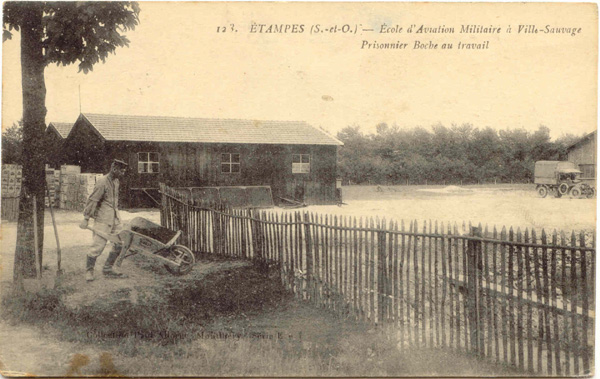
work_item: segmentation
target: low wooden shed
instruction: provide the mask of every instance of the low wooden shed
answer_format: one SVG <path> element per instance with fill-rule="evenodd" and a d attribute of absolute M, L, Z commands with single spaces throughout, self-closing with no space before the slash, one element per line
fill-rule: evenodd
<path fill-rule="evenodd" d="M 286 121 L 269 121 L 117 115 L 84 113 L 79 116 L 65 142 L 66 163 L 80 165 L 83 172 L 106 172 L 113 158 L 122 159 L 129 163 L 130 169 L 123 181 L 121 193 L 125 204 L 131 207 L 139 206 L 158 190 L 159 181 L 173 187 L 239 186 L 270 185 L 276 203 L 281 198 L 295 198 L 311 204 L 330 204 L 336 202 L 337 150 L 342 143 L 327 133 L 304 122 Z"/>

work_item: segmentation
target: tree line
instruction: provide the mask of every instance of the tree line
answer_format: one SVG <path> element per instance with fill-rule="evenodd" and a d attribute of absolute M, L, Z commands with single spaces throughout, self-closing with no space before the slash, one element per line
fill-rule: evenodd
<path fill-rule="evenodd" d="M 361 131 L 359 126 L 349 126 L 340 131 L 336 137 L 344 143 L 338 154 L 338 172 L 345 183 L 360 184 L 368 183 L 373 184 L 422 184 L 427 183 L 434 184 L 500 182 L 524 182 L 533 181 L 534 162 L 541 160 L 567 160 L 567 147 L 583 137 L 570 134 L 565 135 L 555 140 L 551 140 L 549 127 L 541 126 L 534 132 L 529 132 L 523 129 L 496 130 L 489 127 L 480 129 L 469 124 L 446 126 L 438 124 L 426 129 L 422 127 L 402 128 L 382 123 L 377 125 L 375 134 L 366 134 Z"/>

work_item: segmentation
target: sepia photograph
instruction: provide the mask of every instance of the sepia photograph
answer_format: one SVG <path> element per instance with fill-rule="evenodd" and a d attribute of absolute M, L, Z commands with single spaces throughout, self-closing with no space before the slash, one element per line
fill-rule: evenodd
<path fill-rule="evenodd" d="M 6 1 L 2 3 L 2 101 L 0 265 L 0 375 L 10 377 L 590 377 L 595 375 L 595 316 L 598 88 L 598 7 L 596 3 L 294 2 L 234 2 Z"/>

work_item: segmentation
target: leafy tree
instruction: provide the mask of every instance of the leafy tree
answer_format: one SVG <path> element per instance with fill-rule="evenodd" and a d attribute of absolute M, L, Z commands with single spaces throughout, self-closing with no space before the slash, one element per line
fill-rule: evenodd
<path fill-rule="evenodd" d="M 133 30 L 139 21 L 139 5 L 134 2 L 38 2 L 10 1 L 4 3 L 3 42 L 11 38 L 14 31 L 20 32 L 20 37 L 23 102 L 23 178 L 18 223 L 14 270 L 14 281 L 19 284 L 21 277 L 35 277 L 35 264 L 33 230 L 33 196 L 37 198 L 38 250 L 43 251 L 43 231 L 45 186 L 44 161 L 44 138 L 46 109 L 45 104 L 46 91 L 44 73 L 45 67 L 50 64 L 66 65 L 78 62 L 79 70 L 88 73 L 95 64 L 106 59 L 109 53 L 114 53 L 117 47 L 128 46 L 129 41 L 122 33 Z"/>
<path fill-rule="evenodd" d="M 13 123 L 13 125 L 2 133 L 2 164 L 22 164 L 22 151 L 23 133 L 22 120 L 17 123 Z"/>
<path fill-rule="evenodd" d="M 388 183 L 405 183 L 407 179 L 414 183 L 423 183 L 426 179 L 431 183 L 457 183 L 461 181 L 468 183 L 498 179 L 505 181 L 525 181 L 533 179 L 533 171 L 535 160 L 565 160 L 567 156 L 566 148 L 582 137 L 567 135 L 551 142 L 549 129 L 542 125 L 533 134 L 523 129 L 510 129 L 498 131 L 491 128 L 478 129 L 469 124 L 453 125 L 448 128 L 441 124 L 433 125 L 430 130 L 421 127 L 400 129 L 398 126 L 381 123 L 376 126 L 375 134 L 362 134 L 359 126 L 347 127 L 338 134 L 338 138 L 346 145 L 340 150 L 339 159 L 340 172 L 343 178 L 358 183 L 370 182 L 379 184 Z"/>

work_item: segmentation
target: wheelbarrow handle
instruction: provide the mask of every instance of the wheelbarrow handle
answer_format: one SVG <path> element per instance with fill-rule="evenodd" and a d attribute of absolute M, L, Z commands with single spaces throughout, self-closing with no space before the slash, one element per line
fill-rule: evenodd
<path fill-rule="evenodd" d="M 121 244 L 122 243 L 120 238 L 119 238 L 118 234 L 111 234 L 100 231 L 88 226 L 87 229 L 91 230 L 93 232 L 103 238 L 107 240 L 117 244 Z"/>

